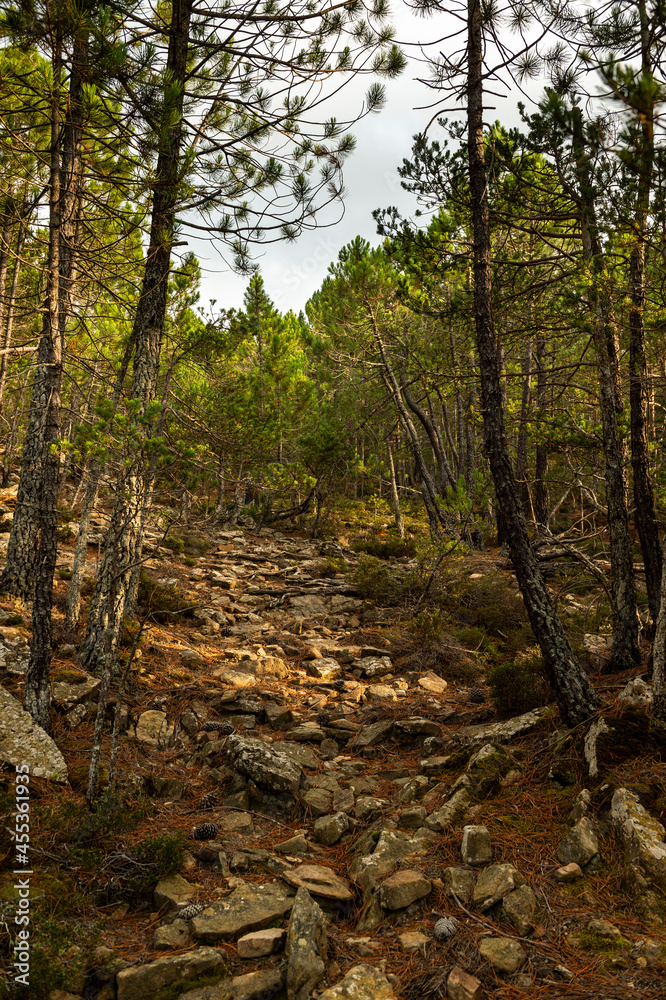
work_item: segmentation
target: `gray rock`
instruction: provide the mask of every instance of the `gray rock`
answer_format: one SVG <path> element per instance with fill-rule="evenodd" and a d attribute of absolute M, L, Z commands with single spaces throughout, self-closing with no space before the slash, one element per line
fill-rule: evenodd
<path fill-rule="evenodd" d="M 515 889 L 524 884 L 524 880 L 516 868 L 509 864 L 498 864 L 489 866 L 480 873 L 473 894 L 473 906 L 483 912 L 488 909 Z"/>
<path fill-rule="evenodd" d="M 251 931 L 260 929 L 283 917 L 292 907 L 293 899 L 281 883 L 270 883 L 262 885 L 248 883 L 237 888 L 225 899 L 208 907 L 191 921 L 192 933 L 196 939 L 208 942 L 237 938 Z"/>
<path fill-rule="evenodd" d="M 588 863 L 598 854 L 599 846 L 597 837 L 591 822 L 588 818 L 583 817 L 562 840 L 556 852 L 556 856 L 559 862 L 564 865 L 574 862 L 583 867 Z"/>
<path fill-rule="evenodd" d="M 416 775 L 403 783 L 397 798 L 398 804 L 402 805 L 420 798 L 430 789 L 430 782 L 428 778 L 423 775 Z"/>
<path fill-rule="evenodd" d="M 370 796 L 361 796 L 356 799 L 355 808 L 355 814 L 361 821 L 366 822 L 381 814 L 382 809 L 388 805 L 387 801 L 385 800 Z"/>
<path fill-rule="evenodd" d="M 271 729 L 278 731 L 287 731 L 293 724 L 294 718 L 293 713 L 290 709 L 284 706 L 268 703 L 265 707 L 266 719 Z"/>
<path fill-rule="evenodd" d="M 364 728 L 361 732 L 356 735 L 351 744 L 355 749 L 361 749 L 374 746 L 381 742 L 387 740 L 393 728 L 393 720 L 388 719 L 376 722 Z"/>
<path fill-rule="evenodd" d="M 118 972 L 116 979 L 117 987 L 117 1000 L 151 1000 L 160 991 L 176 982 L 196 979 L 200 977 L 219 973 L 221 979 L 224 975 L 227 965 L 224 953 L 209 947 L 201 947 L 182 955 L 160 958 L 150 963 L 124 969 Z"/>
<path fill-rule="evenodd" d="M 492 849 L 489 831 L 483 826 L 468 825 L 464 827 L 461 849 L 462 861 L 471 866 L 476 867 L 489 864 L 492 859 Z"/>
<path fill-rule="evenodd" d="M 238 772 L 252 779 L 261 788 L 279 793 L 286 792 L 295 798 L 300 785 L 302 770 L 287 754 L 276 749 L 274 744 L 269 744 L 261 740 L 234 734 L 226 738 L 226 752 L 230 765 Z"/>
<path fill-rule="evenodd" d="M 336 812 L 336 813 L 325 815 L 316 820 L 313 830 L 313 837 L 317 842 L 326 846 L 331 846 L 337 843 L 344 834 L 348 832 L 350 825 L 349 817 L 343 812 Z"/>
<path fill-rule="evenodd" d="M 503 906 L 504 914 L 520 936 L 527 937 L 534 929 L 538 923 L 539 906 L 536 894 L 529 886 L 524 885 L 503 897 Z"/>
<path fill-rule="evenodd" d="M 332 806 L 333 793 L 329 789 L 316 787 L 308 790 L 303 796 L 301 800 L 303 808 L 315 817 L 320 817 L 330 813 Z"/>
<path fill-rule="evenodd" d="M 407 869 L 403 869 L 386 878 L 379 887 L 379 898 L 380 904 L 384 909 L 393 910 L 404 909 L 412 903 L 428 895 L 432 888 L 432 883 L 418 871 Z"/>
<path fill-rule="evenodd" d="M 175 950 L 185 948 L 190 945 L 192 938 L 186 921 L 177 919 L 170 924 L 156 929 L 153 939 L 152 946 L 154 950 L 164 950 L 170 948 Z"/>
<path fill-rule="evenodd" d="M 270 968 L 231 978 L 226 978 L 217 985 L 210 987 L 204 987 L 189 991 L 180 995 L 179 1000 L 266 1000 L 270 997 L 278 996 L 284 989 L 283 978 L 279 969 Z"/>
<path fill-rule="evenodd" d="M 319 657 L 314 659 L 304 662 L 304 666 L 310 676 L 317 678 L 323 681 L 332 681 L 342 677 L 342 669 L 335 659 L 327 657 Z"/>
<path fill-rule="evenodd" d="M 101 684 L 101 679 L 85 675 L 81 675 L 76 682 L 55 681 L 52 685 L 52 697 L 54 704 L 64 709 L 68 709 L 82 701 L 91 700 L 98 690 Z"/>
<path fill-rule="evenodd" d="M 479 941 L 478 948 L 483 958 L 489 962 L 495 970 L 504 973 L 516 973 L 526 960 L 527 956 L 519 942 L 508 938 L 498 937 L 484 937 Z"/>
<path fill-rule="evenodd" d="M 284 872 L 282 878 L 290 885 L 298 889 L 302 887 L 308 890 L 310 894 L 327 899 L 346 902 L 351 900 L 353 896 L 350 890 L 343 880 L 330 868 L 320 865 L 303 864 Z"/>
<path fill-rule="evenodd" d="M 646 922 L 666 922 L 666 905 L 663 898 L 666 893 L 666 832 L 663 825 L 642 806 L 637 796 L 625 788 L 619 788 L 614 792 L 611 804 L 611 820 L 624 847 L 625 870 L 623 883 L 631 896 L 635 909 Z"/>
<path fill-rule="evenodd" d="M 408 736 L 418 736 L 435 737 L 441 735 L 441 726 L 437 723 L 430 719 L 419 717 L 410 717 L 402 719 L 396 720 L 395 725 L 397 731 Z"/>
<path fill-rule="evenodd" d="M 474 885 L 474 873 L 466 869 L 454 867 L 448 867 L 443 870 L 444 891 L 448 898 L 454 899 L 456 898 L 465 904 L 469 901 Z"/>
<path fill-rule="evenodd" d="M 285 734 L 285 740 L 299 743 L 306 742 L 321 743 L 326 736 L 325 732 L 320 726 L 315 723 L 307 722 L 305 724 L 291 728 Z"/>
<path fill-rule="evenodd" d="M 305 834 L 300 833 L 275 846 L 275 851 L 282 854 L 289 854 L 298 855 L 307 854 L 310 849 Z"/>
<path fill-rule="evenodd" d="M 428 850 L 427 846 L 420 840 L 411 837 L 400 831 L 382 830 L 371 854 L 357 854 L 352 860 L 349 871 L 352 878 L 363 891 L 367 898 L 383 876 L 389 875 L 395 868 L 398 861 L 409 855 L 425 855 Z"/>
<path fill-rule="evenodd" d="M 320 994 L 318 1000 L 393 1000 L 395 994 L 389 981 L 383 974 L 371 965 L 363 963 L 352 967 L 347 973 L 342 980 Z"/>
<path fill-rule="evenodd" d="M 411 806 L 401 811 L 399 821 L 401 826 L 407 829 L 417 829 L 424 825 L 427 814 L 427 810 L 422 806 Z"/>
<path fill-rule="evenodd" d="M 180 658 L 183 665 L 190 666 L 194 666 L 203 665 L 205 661 L 203 657 L 195 650 L 187 648 L 180 651 Z"/>
<path fill-rule="evenodd" d="M 153 893 L 154 904 L 159 908 L 167 904 L 170 909 L 177 909 L 192 901 L 197 892 L 197 887 L 188 882 L 179 873 L 161 878 Z"/>
<path fill-rule="evenodd" d="M 282 950 L 286 936 L 286 931 L 281 928 L 265 928 L 247 934 L 239 938 L 237 942 L 237 954 L 240 959 L 253 959 L 266 956 Z"/>
<path fill-rule="evenodd" d="M 368 679 L 373 679 L 392 672 L 392 664 L 389 656 L 366 656 L 352 662 L 352 669 L 356 670 L 360 670 L 364 677 Z"/>
<path fill-rule="evenodd" d="M 462 728 L 451 734 L 452 738 L 464 743 L 493 742 L 503 743 L 508 742 L 516 736 L 521 735 L 538 725 L 544 715 L 550 710 L 544 706 L 504 722 L 487 725 L 477 725 Z"/>
<path fill-rule="evenodd" d="M 288 1000 L 309 1000 L 314 990 L 325 974 L 327 954 L 327 941 L 324 915 L 317 903 L 313 901 L 307 889 L 301 887 L 297 891 L 288 926 L 285 951 L 287 958 L 287 992 Z"/>
<path fill-rule="evenodd" d="M 29 766 L 31 775 L 58 782 L 66 782 L 68 778 L 67 766 L 59 750 L 51 738 L 7 691 L 0 686 L 0 763 L 10 764 L 14 767 L 25 764 Z"/>
<path fill-rule="evenodd" d="M 458 824 L 463 817 L 471 802 L 468 790 L 464 786 L 456 791 L 446 803 L 437 811 L 429 815 L 426 820 L 427 827 L 437 833 L 446 832 Z"/>

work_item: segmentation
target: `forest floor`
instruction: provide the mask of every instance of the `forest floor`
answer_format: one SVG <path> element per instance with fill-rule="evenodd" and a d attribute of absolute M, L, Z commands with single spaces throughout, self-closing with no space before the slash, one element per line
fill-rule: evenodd
<path fill-rule="evenodd" d="M 74 702 L 71 693 L 83 676 L 76 655 L 81 636 L 64 632 L 64 611 L 74 538 L 63 541 L 58 562 L 53 679 L 62 701 L 54 707 L 51 735 L 68 764 L 69 784 L 32 781 L 35 936 L 33 998 L 114 997 L 115 973 L 213 944 L 227 963 L 223 986 L 204 988 L 198 979 L 131 995 L 171 998 L 280 997 L 286 964 L 278 933 L 273 954 L 248 958 L 238 940 L 262 927 L 287 927 L 288 915 L 245 919 L 242 899 L 262 885 L 307 885 L 327 916 L 325 972 L 307 995 L 334 998 L 351 995 L 335 987 L 353 967 L 370 965 L 382 975 L 359 996 L 429 1000 L 447 996 L 446 981 L 455 966 L 472 976 L 455 996 L 501 1000 L 663 998 L 666 994 L 666 927 L 637 914 L 623 846 L 611 821 L 610 802 L 617 787 L 635 792 L 656 819 L 666 823 L 666 783 L 659 739 L 644 747 L 621 736 L 609 742 L 595 777 L 586 772 L 582 732 L 566 734 L 551 703 L 526 720 L 514 736 L 493 728 L 512 709 L 520 716 L 533 673 L 507 675 L 516 697 L 492 702 L 486 674 L 493 665 L 531 664 L 535 657 L 516 585 L 504 555 L 496 549 L 453 556 L 441 566 L 433 605 L 405 610 L 394 584 L 429 575 L 434 565 L 412 555 L 361 563 L 346 541 L 314 541 L 298 531 L 172 528 L 167 548 L 158 530 L 152 532 L 139 603 L 146 619 L 124 699 L 126 726 L 119 743 L 118 790 L 95 815 L 88 812 L 84 795 L 94 722 L 95 700 Z M 29 617 L 15 601 L 0 601 L 0 631 L 7 655 L 1 685 L 21 700 Z M 631 676 L 593 675 L 605 719 L 618 733 L 647 731 L 650 709 L 618 699 Z M 596 849 L 571 881 L 561 882 L 562 841 L 581 820 L 592 828 Z M 279 765 L 266 777 L 240 761 L 256 752 L 256 738 L 303 774 L 297 789 L 282 784 Z M 578 637 L 595 634 L 592 603 L 562 590 L 560 600 Z M 479 859 L 462 846 L 463 826 L 486 827 L 493 855 Z M 511 865 L 509 888 L 483 903 L 480 884 L 496 865 Z M 338 877 L 318 896 L 316 872 L 297 875 L 303 864 L 321 866 Z M 209 908 L 187 921 L 172 921 L 189 901 Z M 443 915 L 459 921 L 448 940 L 433 929 Z M 0 875 L 0 906 L 11 903 L 12 874 Z M 508 955 L 492 956 L 483 943 L 496 938 Z M 182 835 L 185 851 L 173 864 L 173 835 Z M 206 839 L 192 839 L 193 826 L 212 823 Z M 88 573 L 91 581 L 98 553 L 92 537 Z M 128 626 L 122 651 L 126 654 L 139 621 Z M 382 885 L 398 873 L 395 900 Z M 213 922 L 224 914 L 232 927 L 218 933 Z M 101 512 L 93 529 L 102 537 L 106 518 Z M 102 756 L 108 766 L 111 735 L 107 732 Z M 588 653 L 587 666 L 593 673 L 600 660 Z M 3 840 L 0 851 L 7 867 L 10 848 Z M 7 935 L 0 960 L 7 967 Z"/>

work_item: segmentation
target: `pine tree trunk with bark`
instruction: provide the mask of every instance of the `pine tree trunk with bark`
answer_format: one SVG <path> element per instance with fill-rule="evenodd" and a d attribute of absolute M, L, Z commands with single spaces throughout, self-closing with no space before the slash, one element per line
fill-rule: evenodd
<path fill-rule="evenodd" d="M 150 238 L 141 292 L 133 325 L 132 340 L 135 346 L 131 399 L 137 402 L 138 437 L 141 443 L 129 468 L 119 478 L 115 502 L 82 650 L 83 663 L 89 671 L 97 672 L 116 649 L 133 570 L 141 555 L 144 499 L 150 491 L 152 475 L 148 441 L 151 435 L 149 407 L 156 397 L 162 336 L 167 306 L 167 297 L 175 219 L 181 178 L 182 117 L 193 0 L 174 0 L 171 10 L 170 35 L 166 69 L 167 84 L 163 96 L 162 130 L 155 175 Z M 109 638 L 109 621 L 114 625 Z"/>
<path fill-rule="evenodd" d="M 549 679 L 565 725 L 575 725 L 590 717 L 597 709 L 598 701 L 589 680 L 578 663 L 559 619 L 531 547 L 509 457 L 505 433 L 502 389 L 498 359 L 499 355 L 492 308 L 490 221 L 483 130 L 483 32 L 480 0 L 470 0 L 468 12 L 468 48 L 467 108 L 469 177 L 473 224 L 474 300 L 476 339 L 479 358 L 485 451 L 488 458 L 514 567 L 532 629 L 541 649 Z"/>

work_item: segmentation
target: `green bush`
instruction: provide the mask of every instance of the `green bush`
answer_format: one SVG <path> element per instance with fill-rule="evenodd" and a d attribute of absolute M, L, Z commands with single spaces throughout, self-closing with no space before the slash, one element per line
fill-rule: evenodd
<path fill-rule="evenodd" d="M 183 539 L 174 537 L 169 537 L 164 540 L 163 545 L 178 555 L 183 552 L 185 548 L 185 543 Z"/>
<path fill-rule="evenodd" d="M 364 553 L 379 559 L 387 560 L 392 557 L 398 558 L 403 557 L 413 557 L 416 553 L 416 542 L 412 540 L 408 540 L 395 538 L 384 541 L 374 539 L 358 541 L 352 544 L 352 550 L 359 553 Z"/>
<path fill-rule="evenodd" d="M 404 593 L 402 576 L 393 569 L 380 560 L 372 556 L 362 556 L 354 573 L 353 580 L 360 594 L 364 598 L 376 601 L 381 604 L 389 604 L 398 603 Z"/>
<path fill-rule="evenodd" d="M 180 595 L 176 586 L 167 586 L 156 583 L 142 568 L 137 596 L 137 603 L 144 613 L 150 611 L 154 620 L 165 623 L 179 621 L 184 617 L 189 618 L 193 617 L 193 608 L 190 603 L 183 600 Z"/>
<path fill-rule="evenodd" d="M 506 717 L 520 714 L 545 705 L 553 698 L 545 673 L 542 659 L 538 654 L 498 665 L 489 670 L 486 676 L 490 691 L 490 697 L 498 715 Z"/>

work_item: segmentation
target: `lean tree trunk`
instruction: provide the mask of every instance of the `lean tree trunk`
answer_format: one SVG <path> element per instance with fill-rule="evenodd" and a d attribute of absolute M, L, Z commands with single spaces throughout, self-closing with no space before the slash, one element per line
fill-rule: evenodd
<path fill-rule="evenodd" d="M 540 333 L 537 337 L 536 350 L 537 384 L 537 435 L 535 455 L 534 513 L 537 526 L 542 530 L 546 530 L 548 526 L 548 494 L 545 479 L 548 469 L 547 449 L 543 441 L 543 431 L 546 414 L 547 402 L 547 375 L 545 363 L 545 338 Z"/>
<path fill-rule="evenodd" d="M 533 343 L 531 335 L 526 341 L 524 352 L 521 362 L 522 390 L 516 460 L 516 478 L 519 488 L 521 501 L 526 519 L 532 516 L 532 505 L 527 477 L 528 442 L 528 425 L 531 396 L 533 353 Z"/>
<path fill-rule="evenodd" d="M 18 230 L 15 248 L 15 256 L 11 289 L 6 301 L 4 316 L 4 328 L 3 351 L 0 361 L 0 414 L 3 409 L 6 384 L 9 351 L 11 347 L 15 306 L 20 270 L 20 259 L 26 227 L 26 209 L 24 204 L 24 210 L 19 219 Z"/>
<path fill-rule="evenodd" d="M 468 15 L 468 67 L 467 94 L 469 179 L 473 221 L 474 297 L 476 340 L 479 358 L 484 436 L 484 443 L 492 474 L 498 503 L 502 513 L 512 560 L 532 629 L 542 651 L 548 677 L 556 697 L 563 721 L 568 725 L 577 725 L 596 711 L 598 703 L 590 682 L 578 663 L 557 615 L 529 542 L 526 523 L 520 503 L 509 458 L 506 440 L 497 344 L 492 309 L 490 224 L 483 136 L 483 51 L 481 0 L 470 0 Z"/>
<path fill-rule="evenodd" d="M 631 254 L 629 283 L 631 304 L 629 312 L 630 347 L 630 407 L 631 459 L 635 513 L 634 518 L 639 537 L 643 557 L 650 615 L 655 624 L 659 613 L 662 569 L 662 554 L 652 485 L 649 472 L 647 367 L 645 351 L 645 333 L 644 318 L 646 302 L 646 244 L 652 176 L 654 168 L 654 97 L 648 97 L 640 111 L 640 148 L 637 152 L 635 239 Z M 639 5 L 641 25 L 642 77 L 646 83 L 653 78 L 650 56 L 650 29 L 645 6 L 642 1 Z"/>
<path fill-rule="evenodd" d="M 62 42 L 58 38 L 53 61 L 53 76 L 49 210 L 49 244 L 46 304 L 39 353 L 40 366 L 35 373 L 27 440 L 21 470 L 21 483 L 25 477 L 32 492 L 29 504 L 34 516 L 29 534 L 35 550 L 24 564 L 22 584 L 30 584 L 32 600 L 32 634 L 30 656 L 26 677 L 24 703 L 26 709 L 42 727 L 49 729 L 50 690 L 48 677 L 52 651 L 52 610 L 53 580 L 57 555 L 57 506 L 60 481 L 60 461 L 56 446 L 60 433 L 60 400 L 63 366 L 63 350 L 76 251 L 73 241 L 73 220 L 80 188 L 80 158 L 83 106 L 83 84 L 81 69 L 85 53 L 80 43 L 75 44 L 64 128 L 60 129 L 60 79 Z M 38 448 L 29 440 L 32 427 L 38 440 Z"/>
<path fill-rule="evenodd" d="M 155 175 L 150 240 L 141 293 L 134 321 L 132 338 L 135 344 L 134 366 L 131 399 L 136 401 L 137 415 L 136 441 L 132 447 L 133 459 L 119 479 L 115 503 L 82 648 L 83 663 L 89 671 L 97 671 L 116 649 L 133 568 L 140 556 L 143 506 L 151 485 L 151 466 L 149 448 L 151 433 L 150 407 L 155 399 L 163 328 L 166 314 L 168 285 L 176 208 L 180 183 L 180 155 L 183 137 L 182 119 L 191 16 L 193 0 L 175 0 L 171 9 L 171 21 L 162 117 L 163 128 L 159 136 L 159 151 Z M 113 622 L 113 635 L 109 638 L 109 622 Z"/>
<path fill-rule="evenodd" d="M 592 194 L 593 189 L 588 170 L 581 111 L 577 106 L 572 110 L 573 146 L 578 174 L 580 223 L 584 258 L 589 264 L 591 272 L 590 289 L 590 307 L 593 314 L 594 340 L 596 353 L 605 465 L 605 476 L 611 563 L 611 586 L 613 601 L 613 640 L 607 672 L 616 672 L 629 669 L 641 661 L 638 640 L 639 625 L 637 613 L 632 549 L 626 498 L 622 450 L 617 423 L 617 391 L 613 357 L 609 346 L 615 342 L 613 316 L 603 251 L 599 236 Z"/>
<path fill-rule="evenodd" d="M 397 533 L 401 539 L 404 537 L 404 522 L 401 511 L 396 478 L 394 459 L 390 440 L 387 436 L 386 443 L 388 464 L 389 466 L 391 497 Z"/>

